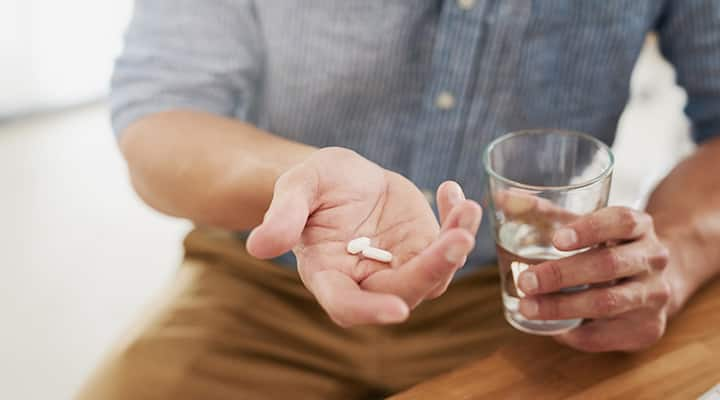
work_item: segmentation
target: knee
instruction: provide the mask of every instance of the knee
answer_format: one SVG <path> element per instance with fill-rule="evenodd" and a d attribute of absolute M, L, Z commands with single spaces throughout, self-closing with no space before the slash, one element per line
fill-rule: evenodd
<path fill-rule="evenodd" d="M 131 344 L 125 348 L 109 357 L 94 372 L 76 396 L 76 400 L 112 400 L 129 399 L 146 400 L 169 399 L 172 388 L 175 383 L 176 371 L 176 365 L 161 357 L 161 353 L 156 345 L 139 341 Z"/>

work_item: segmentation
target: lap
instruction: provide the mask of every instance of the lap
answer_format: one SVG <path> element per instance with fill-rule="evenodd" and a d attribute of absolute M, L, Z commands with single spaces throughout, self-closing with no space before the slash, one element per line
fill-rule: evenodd
<path fill-rule="evenodd" d="M 362 398 L 381 395 L 398 390 L 491 352 L 513 332 L 502 320 L 496 270 L 472 275 L 452 285 L 447 294 L 420 306 L 406 323 L 394 326 L 342 329 L 333 324 L 302 285 L 295 272 L 252 258 L 245 253 L 242 244 L 222 233 L 201 230 L 191 233 L 186 241 L 187 256 L 167 293 L 140 329 L 102 366 L 81 395 L 80 399 L 199 399 L 270 398 Z"/>

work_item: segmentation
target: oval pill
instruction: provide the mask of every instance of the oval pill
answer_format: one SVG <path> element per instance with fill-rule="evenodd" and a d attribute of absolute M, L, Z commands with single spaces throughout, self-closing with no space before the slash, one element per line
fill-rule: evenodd
<path fill-rule="evenodd" d="M 362 252 L 366 248 L 370 246 L 371 242 L 370 238 L 366 237 L 359 237 L 348 242 L 346 249 L 348 253 L 353 254 L 358 254 Z"/>
<path fill-rule="evenodd" d="M 392 253 L 385 250 L 380 249 L 373 247 L 366 247 L 362 252 L 363 256 L 381 262 L 389 263 L 392 259 Z"/>

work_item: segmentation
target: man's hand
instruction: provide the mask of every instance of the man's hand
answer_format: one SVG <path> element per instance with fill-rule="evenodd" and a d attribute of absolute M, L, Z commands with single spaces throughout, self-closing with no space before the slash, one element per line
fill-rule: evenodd
<path fill-rule="evenodd" d="M 442 294 L 454 273 L 461 266 L 474 245 L 474 237 L 480 224 L 481 208 L 476 202 L 465 200 L 459 185 L 448 181 L 438 189 L 438 205 L 443 225 L 441 229 L 424 195 L 408 180 L 400 175 L 384 169 L 349 150 L 338 148 L 326 148 L 316 152 L 305 161 L 286 172 L 276 182 L 272 202 L 261 225 L 254 229 L 247 242 L 248 251 L 258 258 L 272 258 L 291 250 L 296 254 L 301 279 L 334 321 L 342 326 L 364 324 L 401 322 L 407 318 L 410 310 L 422 301 Z M 371 237 L 373 246 L 393 252 L 392 264 L 386 264 L 347 253 L 345 249 L 348 241 L 361 236 Z"/>
<path fill-rule="evenodd" d="M 554 233 L 553 243 L 558 249 L 569 251 L 592 247 L 590 250 L 562 259 L 544 262 L 533 266 L 519 276 L 519 288 L 530 296 L 520 301 L 520 312 L 529 319 L 562 319 L 585 318 L 590 319 L 585 324 L 556 338 L 561 342 L 584 351 L 630 351 L 642 349 L 656 342 L 663 334 L 666 326 L 668 305 L 671 299 L 671 289 L 665 268 L 668 263 L 669 252 L 656 236 L 651 215 L 621 207 L 609 207 L 579 218 Z M 556 293 L 561 289 L 590 283 L 590 289 L 573 293 Z"/>

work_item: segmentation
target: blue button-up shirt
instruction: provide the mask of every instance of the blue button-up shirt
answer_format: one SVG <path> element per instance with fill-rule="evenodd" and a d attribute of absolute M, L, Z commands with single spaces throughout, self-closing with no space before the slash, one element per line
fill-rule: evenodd
<path fill-rule="evenodd" d="M 550 127 L 585 131 L 610 144 L 628 97 L 630 76 L 648 31 L 658 31 L 664 55 L 676 66 L 678 82 L 688 91 L 687 113 L 693 123 L 693 136 L 698 142 L 720 133 L 720 0 L 286 0 L 137 0 L 125 47 L 116 64 L 111 97 L 114 129 L 119 133 L 132 121 L 154 112 L 180 108 L 195 109 L 248 121 L 275 134 L 317 146 L 347 146 L 385 167 L 404 174 L 422 188 L 434 189 L 445 179 L 455 179 L 463 185 L 469 198 L 481 199 L 484 185 L 480 154 L 487 143 L 505 132 L 529 128 Z M 485 223 L 470 264 L 484 264 L 494 259 L 494 243 Z"/>

